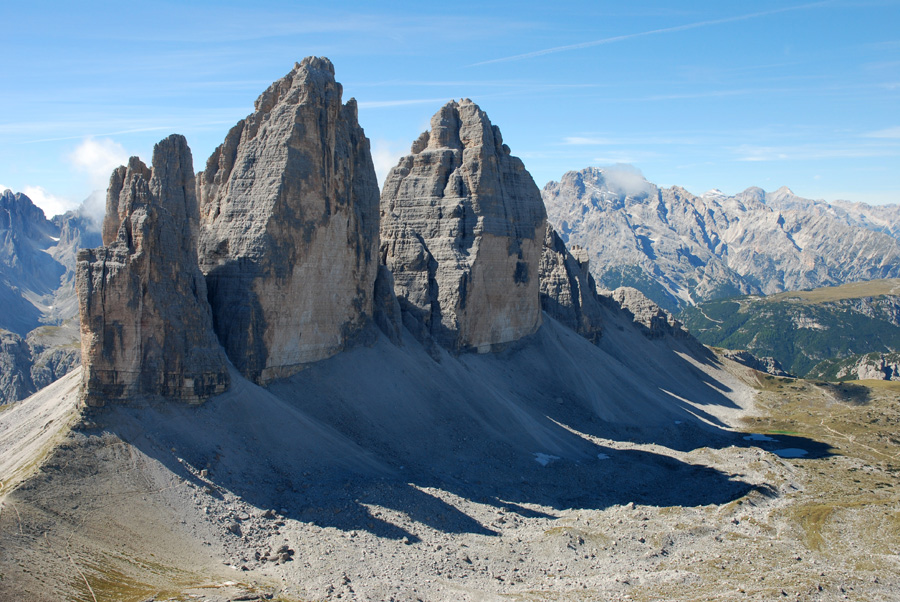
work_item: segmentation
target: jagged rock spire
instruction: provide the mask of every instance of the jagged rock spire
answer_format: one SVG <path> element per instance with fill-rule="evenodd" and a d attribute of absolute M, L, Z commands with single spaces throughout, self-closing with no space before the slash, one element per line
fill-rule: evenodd
<path fill-rule="evenodd" d="M 159 396 L 195 402 L 224 391 L 229 383 L 226 360 L 213 332 L 205 282 L 197 264 L 196 241 L 198 215 L 191 153 L 183 136 L 172 135 L 154 146 L 151 170 L 138 159 L 132 157 L 127 167 L 118 167 L 112 175 L 103 230 L 105 247 L 79 251 L 76 268 L 76 288 L 80 304 L 81 320 L 84 401 L 90 406 L 149 396 Z"/>
<path fill-rule="evenodd" d="M 329 357 L 346 347 L 372 316 L 372 298 L 378 263 L 378 189 L 368 141 L 358 123 L 356 101 L 341 102 L 342 88 L 334 79 L 334 69 L 329 59 L 310 57 L 295 65 L 290 73 L 270 86 L 255 103 L 256 111 L 237 124 L 208 160 L 206 170 L 197 176 L 201 208 L 200 265 L 208 280 L 215 330 L 233 363 L 250 379 L 262 383 L 296 372 L 305 363 Z"/>
<path fill-rule="evenodd" d="M 386 266 L 393 272 L 396 293 L 401 305 L 405 324 L 421 336 L 428 335 L 446 347 L 456 350 L 473 349 L 486 350 L 497 344 L 514 341 L 537 330 L 541 323 L 538 272 L 546 225 L 546 215 L 539 190 L 519 159 L 510 155 L 498 129 L 477 105 L 467 99 L 446 104 L 431 118 L 431 131 L 423 133 L 388 176 L 382 193 L 381 254 Z"/>

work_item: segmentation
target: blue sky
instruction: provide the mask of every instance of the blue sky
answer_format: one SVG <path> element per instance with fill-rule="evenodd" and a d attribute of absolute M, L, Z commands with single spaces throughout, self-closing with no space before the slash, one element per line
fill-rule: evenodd
<path fill-rule="evenodd" d="M 785 184 L 804 197 L 900 203 L 900 0 L 631 2 L 330 2 L 151 2 L 34 2 L 5 3 L 0 13 L 4 29 L 0 68 L 0 185 L 30 194 L 49 213 L 74 206 L 107 181 L 110 170 L 134 153 L 148 161 L 153 143 L 174 131 L 186 135 L 199 170 L 231 125 L 248 114 L 257 95 L 307 54 L 331 57 L 346 96 L 360 101 L 360 122 L 370 137 L 379 178 L 407 149 L 439 107 L 452 98 L 470 97 L 485 110 L 540 186 L 572 169 L 630 162 L 658 185 L 680 185 L 697 194 L 715 187 L 732 194 L 755 184 L 771 191 Z"/>

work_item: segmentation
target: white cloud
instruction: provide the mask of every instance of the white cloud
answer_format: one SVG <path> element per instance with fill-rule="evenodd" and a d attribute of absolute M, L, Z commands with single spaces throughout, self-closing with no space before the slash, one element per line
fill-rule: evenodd
<path fill-rule="evenodd" d="M 81 214 L 89 219 L 93 224 L 95 228 L 99 230 L 102 224 L 106 211 L 106 195 L 104 190 L 97 189 L 93 191 L 89 197 L 83 201 L 80 210 Z"/>
<path fill-rule="evenodd" d="M 89 176 L 92 189 L 106 189 L 112 172 L 117 167 L 126 163 L 129 155 L 121 145 L 109 138 L 96 139 L 88 137 L 69 155 L 68 159 L 76 168 Z"/>
<path fill-rule="evenodd" d="M 705 21 L 634 33 L 615 36 L 591 41 L 543 49 L 535 51 L 478 62 L 469 66 L 478 66 L 532 58 L 565 51 L 576 50 L 649 36 L 678 32 L 758 18 L 791 11 L 803 10 L 827 5 L 829 1 L 822 1 L 796 6 L 782 7 L 771 10 Z"/>
<path fill-rule="evenodd" d="M 405 143 L 403 144 L 380 139 L 372 140 L 371 152 L 376 174 L 378 180 L 379 188 L 383 187 L 387 175 L 392 168 L 396 166 L 400 158 L 408 153 L 408 147 Z"/>
<path fill-rule="evenodd" d="M 431 104 L 440 103 L 441 106 L 451 100 L 445 97 L 443 98 L 415 99 L 389 100 L 383 101 L 362 101 L 357 103 L 360 109 L 367 109 L 388 108 L 424 104 Z"/>
<path fill-rule="evenodd" d="M 649 192 L 652 186 L 645 178 L 640 169 L 628 164 L 618 163 L 613 165 L 601 168 L 603 177 L 610 189 L 622 194 L 629 196 L 637 196 Z"/>
<path fill-rule="evenodd" d="M 78 203 L 65 198 L 54 195 L 43 188 L 39 186 L 26 186 L 23 193 L 31 199 L 33 203 L 42 209 L 48 218 L 62 214 L 77 207 Z"/>
<path fill-rule="evenodd" d="M 614 143 L 608 139 L 595 137 L 565 137 L 563 144 L 568 145 L 609 145 Z"/>
<path fill-rule="evenodd" d="M 893 127 L 871 132 L 865 135 L 866 137 L 873 138 L 900 139 L 900 126 L 896 126 L 898 127 Z"/>

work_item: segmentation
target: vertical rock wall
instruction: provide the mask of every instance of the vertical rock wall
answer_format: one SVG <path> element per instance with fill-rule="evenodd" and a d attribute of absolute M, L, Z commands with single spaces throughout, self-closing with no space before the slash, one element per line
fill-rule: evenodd
<path fill-rule="evenodd" d="M 248 377 L 260 383 L 297 372 L 303 364 L 328 357 L 342 350 L 373 315 L 373 292 L 378 264 L 378 189 L 368 141 L 358 123 L 355 100 L 341 104 L 342 86 L 334 80 L 334 68 L 327 58 L 305 58 L 288 75 L 271 85 L 255 103 L 256 111 L 235 126 L 207 162 L 206 170 L 197 175 L 202 219 L 199 246 L 200 265 L 207 278 L 215 330 L 231 361 Z"/>
<path fill-rule="evenodd" d="M 544 310 L 551 316 L 595 343 L 600 339 L 602 332 L 602 309 L 595 282 L 589 272 L 588 259 L 581 254 L 576 255 L 579 249 L 570 252 L 553 228 L 548 225 L 540 266 L 541 303 Z"/>
<path fill-rule="evenodd" d="M 194 402 L 224 391 L 229 383 L 227 363 L 213 332 L 204 278 L 198 267 L 196 248 L 198 215 L 191 153 L 183 136 L 173 135 L 155 145 L 151 170 L 135 157 L 113 173 L 108 193 L 107 214 L 103 227 L 104 247 L 79 251 L 76 266 L 76 289 L 80 305 L 83 371 L 83 396 L 89 406 L 147 396 L 160 396 Z"/>
<path fill-rule="evenodd" d="M 492 345 L 513 341 L 536 331 L 541 323 L 538 272 L 546 225 L 546 214 L 539 191 L 521 161 L 511 155 L 497 127 L 492 126 L 486 114 L 470 100 L 447 103 L 431 120 L 431 128 L 414 143 L 411 150 L 388 175 L 381 197 L 381 251 L 383 260 L 394 276 L 394 289 L 402 307 L 404 323 L 420 336 L 427 333 L 446 348 L 489 350 Z"/>

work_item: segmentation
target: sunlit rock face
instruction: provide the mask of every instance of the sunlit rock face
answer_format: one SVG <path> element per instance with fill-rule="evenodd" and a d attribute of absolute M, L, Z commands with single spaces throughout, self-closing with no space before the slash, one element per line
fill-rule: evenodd
<path fill-rule="evenodd" d="M 198 267 L 196 247 L 198 216 L 192 158 L 184 136 L 172 135 L 155 146 L 151 169 L 135 157 L 113 173 L 108 194 L 108 211 L 103 228 L 105 246 L 78 252 L 76 267 L 76 288 L 80 309 L 83 373 L 83 397 L 88 406 L 152 396 L 196 402 L 226 390 L 229 383 L 227 362 L 213 332 L 204 278 Z"/>
<path fill-rule="evenodd" d="M 489 351 L 494 345 L 511 342 L 535 332 L 542 322 L 538 273 L 546 226 L 546 212 L 537 186 L 519 159 L 510 155 L 498 128 L 492 125 L 485 113 L 469 99 L 446 104 L 431 118 L 431 131 L 423 133 L 387 177 L 381 199 L 381 257 L 394 276 L 394 286 L 406 326 L 420 337 L 429 336 L 448 349 Z"/>
<path fill-rule="evenodd" d="M 235 126 L 208 160 L 205 171 L 197 175 L 202 220 L 199 242 L 200 265 L 207 278 L 216 334 L 234 365 L 249 378 L 261 384 L 294 373 L 306 363 L 326 358 L 346 348 L 372 316 L 374 286 L 378 265 L 378 188 L 368 140 L 358 123 L 356 102 L 352 99 L 342 105 L 342 86 L 335 81 L 333 66 L 328 59 L 310 57 L 297 64 L 291 72 L 273 84 L 256 100 L 254 112 Z"/>

